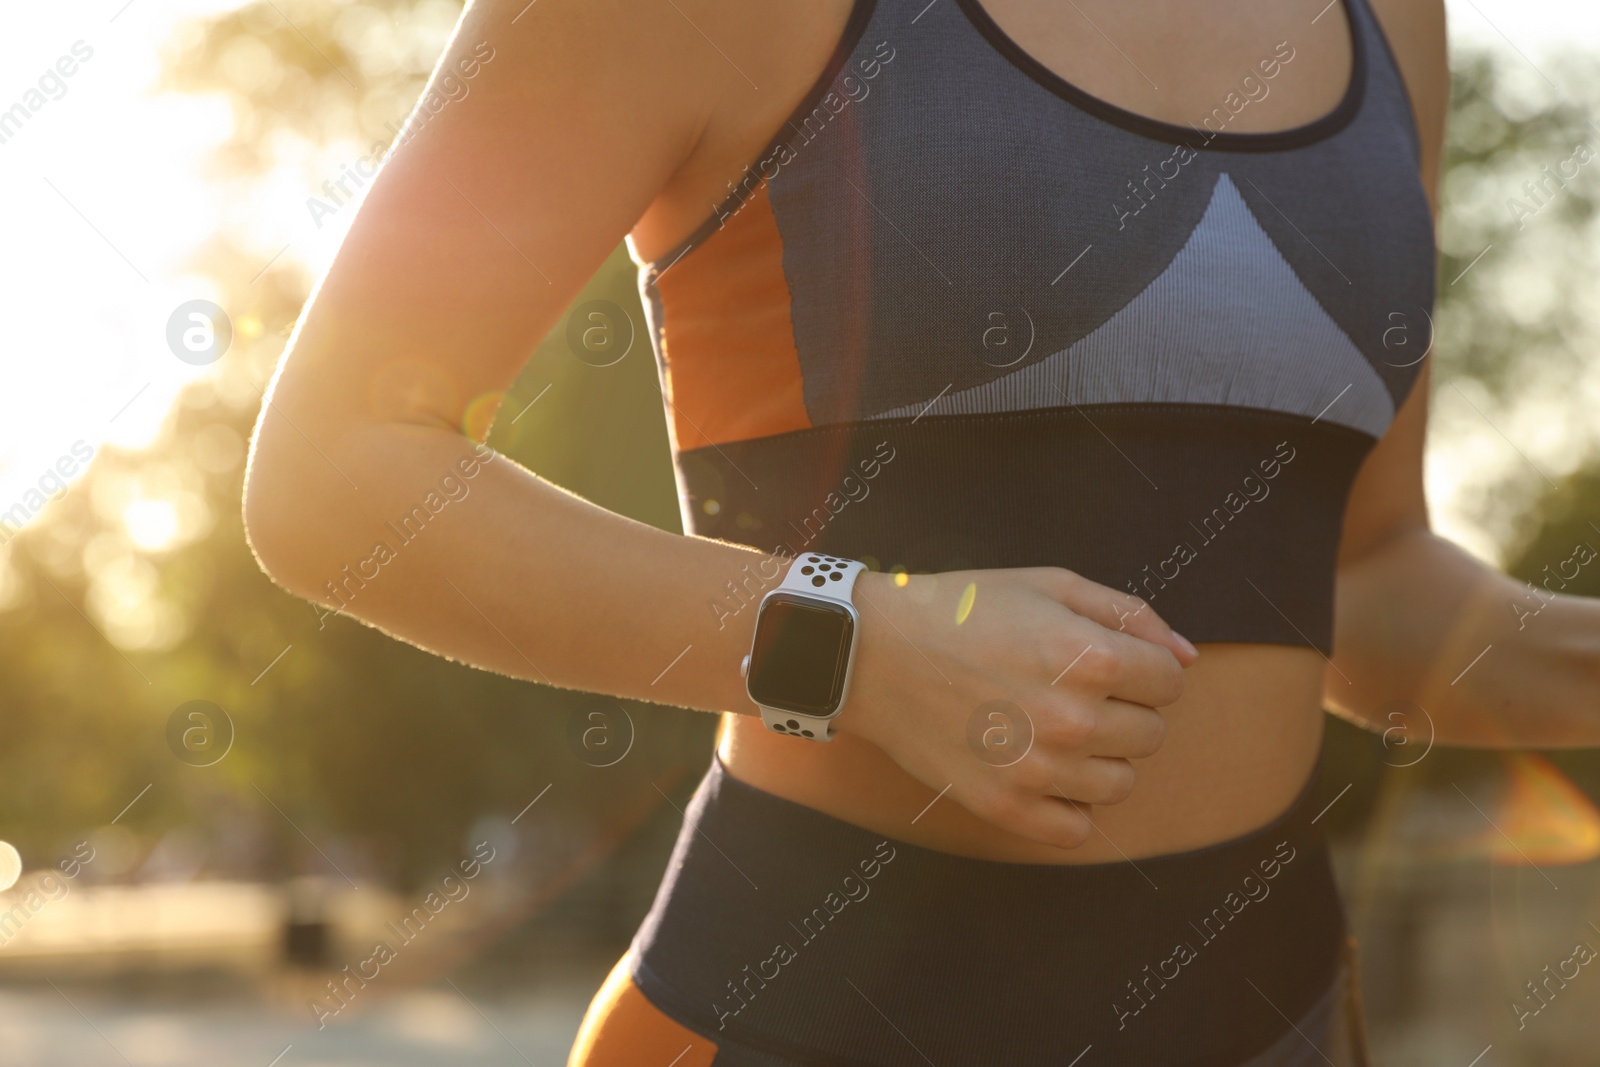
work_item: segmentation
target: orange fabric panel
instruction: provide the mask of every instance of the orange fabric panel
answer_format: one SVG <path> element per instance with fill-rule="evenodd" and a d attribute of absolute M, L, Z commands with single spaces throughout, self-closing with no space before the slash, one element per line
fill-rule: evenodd
<path fill-rule="evenodd" d="M 667 268 L 656 280 L 663 313 L 662 332 L 676 446 L 680 451 L 807 428 L 811 425 L 803 400 L 801 371 L 791 320 L 790 293 L 782 265 L 782 241 L 764 184 L 711 236 Z"/>
<path fill-rule="evenodd" d="M 624 956 L 614 967 L 590 1005 L 569 1056 L 568 1067 L 706 1067 L 710 1067 L 717 1052 L 716 1044 L 677 1023 L 648 1001 L 629 976 L 629 956 Z"/>

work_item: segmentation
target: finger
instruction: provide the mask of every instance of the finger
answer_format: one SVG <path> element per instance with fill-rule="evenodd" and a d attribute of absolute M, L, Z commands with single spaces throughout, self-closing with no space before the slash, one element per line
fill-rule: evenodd
<path fill-rule="evenodd" d="M 1060 799 L 1073 801 L 1083 805 L 1108 805 L 1123 802 L 1133 792 L 1137 775 L 1131 763 L 1123 759 L 1088 757 L 1074 760 L 1053 778 L 1049 786 L 1050 793 Z"/>
<path fill-rule="evenodd" d="M 1030 740 L 1048 753 L 1071 757 L 1090 755 L 1129 759 L 1147 758 L 1159 750 L 1164 740 L 1166 722 L 1164 716 L 1147 705 L 1109 697 L 1091 701 L 1064 695 L 1050 700 L 1038 701 L 1027 723 L 1032 732 Z"/>
<path fill-rule="evenodd" d="M 963 803 L 976 815 L 1001 829 L 1019 836 L 1065 849 L 1077 848 L 1092 835 L 1092 826 L 1086 811 L 1079 806 L 1056 798 L 1006 789 L 988 792 L 973 801 Z"/>
<path fill-rule="evenodd" d="M 1023 761 L 1003 772 L 1010 787 L 1029 794 L 1051 796 L 1088 805 L 1120 803 L 1132 793 L 1136 778 L 1134 766 L 1127 759 L 1053 753 L 1046 747 L 1036 746 Z"/>
<path fill-rule="evenodd" d="M 1058 600 L 1076 613 L 1092 620 L 1109 630 L 1122 633 L 1166 647 L 1186 666 L 1197 659 L 1198 654 L 1192 643 L 1174 631 L 1147 601 L 1137 596 L 1117 591 L 1067 571 L 1072 579 L 1063 583 Z"/>
<path fill-rule="evenodd" d="M 1172 704 L 1182 695 L 1184 681 L 1183 669 L 1173 653 L 1165 647 L 1099 626 L 1095 626 L 1077 636 L 1085 642 L 1050 683 L 1052 689 L 1085 690 L 1153 708 Z M 1063 656 L 1072 649 L 1069 641 L 1061 651 Z"/>
<path fill-rule="evenodd" d="M 1149 706 L 1109 697 L 1096 709 L 1094 730 L 1082 749 L 1094 756 L 1127 759 L 1147 758 L 1157 753 L 1163 744 L 1166 727 L 1166 719 Z"/>
<path fill-rule="evenodd" d="M 1061 804 L 1069 806 L 1080 812 L 1089 823 L 1092 831 L 1094 830 L 1092 805 L 1086 802 L 1070 799 L 1060 795 L 1060 791 L 1058 788 L 1053 795 L 1047 798 Z"/>

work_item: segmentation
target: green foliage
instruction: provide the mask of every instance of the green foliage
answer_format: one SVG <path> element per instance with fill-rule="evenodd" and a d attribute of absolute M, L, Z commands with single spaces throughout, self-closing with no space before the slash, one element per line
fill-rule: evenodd
<path fill-rule="evenodd" d="M 1542 500 L 1537 514 L 1526 523 L 1523 538 L 1508 556 L 1507 572 L 1546 591 L 1600 598 L 1600 518 L 1600 467 L 1578 470 L 1549 491 Z M 1531 595 L 1528 602 L 1529 611 L 1538 606 Z"/>
<path fill-rule="evenodd" d="M 1535 375 L 1573 370 L 1587 326 L 1582 314 L 1591 286 L 1593 236 L 1587 231 L 1597 212 L 1600 159 L 1579 169 L 1579 176 L 1546 198 L 1544 207 L 1523 186 L 1544 179 L 1543 168 L 1558 169 L 1581 142 L 1600 148 L 1583 102 L 1558 95 L 1516 61 L 1485 53 L 1456 55 L 1441 194 L 1435 385 L 1463 376 L 1479 379 L 1495 394 L 1508 394 Z M 1565 80 L 1580 87 L 1593 85 L 1592 59 Z M 1536 210 L 1531 216 L 1515 210 L 1513 200 Z"/>
<path fill-rule="evenodd" d="M 1596 336 L 1593 302 L 1600 192 L 1600 132 L 1590 119 L 1596 100 L 1593 58 L 1574 55 L 1541 60 L 1537 68 L 1514 55 L 1469 54 L 1455 56 L 1442 196 L 1434 388 L 1473 379 L 1508 413 L 1521 397 L 1553 397 L 1568 393 L 1585 372 Z M 1586 526 L 1577 520 L 1600 514 L 1594 441 L 1577 436 L 1568 443 L 1577 451 L 1578 471 L 1554 485 L 1528 461 L 1510 474 L 1477 487 L 1476 517 L 1511 541 L 1501 555 L 1511 573 L 1532 579 L 1545 567 L 1567 559 Z M 1600 589 L 1589 575 L 1565 591 L 1595 595 Z M 1505 429 L 1496 413 L 1493 432 Z"/>

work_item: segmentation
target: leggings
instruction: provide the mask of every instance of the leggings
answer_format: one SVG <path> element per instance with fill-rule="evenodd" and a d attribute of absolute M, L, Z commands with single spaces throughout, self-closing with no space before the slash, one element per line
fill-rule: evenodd
<path fill-rule="evenodd" d="M 1257 832 L 1197 850 L 1121 863 L 1064 866 L 1000 863 L 945 854 L 883 837 L 739 782 L 715 760 L 691 802 L 666 878 L 634 941 L 592 1003 L 569 1059 L 570 1067 L 652 1064 L 661 1067 L 796 1067 L 813 1064 L 859 1067 L 1018 1065 L 1181 1067 L 1367 1067 L 1353 940 L 1348 937 L 1324 842 L 1314 824 L 1315 775 L 1288 810 Z"/>

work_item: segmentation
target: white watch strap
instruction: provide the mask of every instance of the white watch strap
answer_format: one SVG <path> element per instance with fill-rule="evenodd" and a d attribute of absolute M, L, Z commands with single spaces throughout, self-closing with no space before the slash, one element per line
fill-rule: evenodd
<path fill-rule="evenodd" d="M 799 592 L 851 604 L 853 585 L 858 575 L 866 569 L 865 563 L 817 553 L 805 553 L 795 558 L 779 588 L 785 590 Z"/>
<path fill-rule="evenodd" d="M 861 562 L 820 553 L 801 553 L 793 562 L 778 589 L 848 604 L 852 603 L 853 586 L 857 578 L 867 567 Z M 831 741 L 833 737 L 832 718 L 818 717 L 759 705 L 764 725 L 776 732 L 823 742 Z"/>

